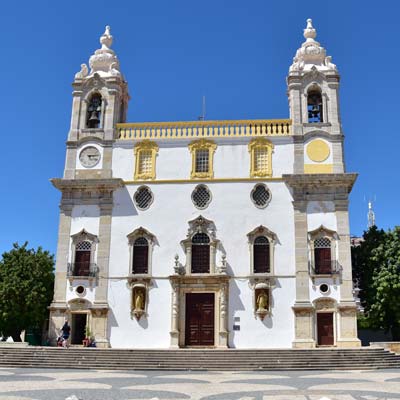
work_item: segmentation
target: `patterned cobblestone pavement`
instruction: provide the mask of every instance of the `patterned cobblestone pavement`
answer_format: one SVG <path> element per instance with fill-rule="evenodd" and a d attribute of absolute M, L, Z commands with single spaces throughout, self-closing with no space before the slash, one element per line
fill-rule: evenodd
<path fill-rule="evenodd" d="M 74 395 L 83 400 L 119 400 L 154 399 L 227 400 L 319 400 L 324 397 L 330 400 L 400 400 L 400 370 L 352 371 L 288 372 L 284 371 L 272 372 L 212 372 L 140 371 L 109 371 L 26 369 L 0 369 L 0 400 L 64 400 L 68 397 Z"/>

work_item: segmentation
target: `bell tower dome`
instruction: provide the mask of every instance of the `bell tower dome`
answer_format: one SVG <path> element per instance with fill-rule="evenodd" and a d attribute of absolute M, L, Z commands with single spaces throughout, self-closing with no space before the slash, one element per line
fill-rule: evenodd
<path fill-rule="evenodd" d="M 293 133 L 295 137 L 295 154 L 294 173 L 301 173 L 313 172 L 320 173 L 328 172 L 337 173 L 344 173 L 344 165 L 342 145 L 343 139 L 339 108 L 339 85 L 340 77 L 336 65 L 332 63 L 332 57 L 326 55 L 326 51 L 315 39 L 318 33 L 312 24 L 312 20 L 308 19 L 303 35 L 306 40 L 297 51 L 287 77 L 290 116 L 293 124 Z M 311 161 L 307 155 L 307 144 L 316 137 L 320 138 L 319 149 L 324 148 L 326 154 L 330 156 L 328 162 L 320 163 L 320 154 L 322 150 L 318 150 L 318 144 L 313 145 L 310 151 Z M 321 144 L 326 141 L 326 146 Z"/>

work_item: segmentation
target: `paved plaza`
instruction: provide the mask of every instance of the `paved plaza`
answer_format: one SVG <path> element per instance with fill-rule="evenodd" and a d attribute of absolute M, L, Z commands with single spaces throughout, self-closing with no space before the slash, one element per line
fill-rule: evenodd
<path fill-rule="evenodd" d="M 389 400 L 400 399 L 400 370 L 348 371 L 302 371 L 288 372 L 284 371 L 270 372 L 203 372 L 153 371 L 125 371 L 65 370 L 35 369 L 5 369 L 0 369 L 0 400 L 63 400 L 74 395 L 83 400 L 187 399 L 194 400 L 319 400 L 324 397 L 333 400 Z"/>

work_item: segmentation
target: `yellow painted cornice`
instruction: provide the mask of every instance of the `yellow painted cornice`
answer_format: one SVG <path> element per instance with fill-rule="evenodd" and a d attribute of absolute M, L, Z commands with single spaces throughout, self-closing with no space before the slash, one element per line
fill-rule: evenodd
<path fill-rule="evenodd" d="M 151 181 L 136 180 L 130 181 L 124 181 L 125 185 L 133 184 L 137 185 L 146 184 L 179 184 L 194 183 L 198 184 L 199 182 L 218 183 L 241 182 L 273 182 L 275 181 L 280 182 L 284 181 L 282 177 L 270 177 L 268 178 L 222 178 L 188 179 L 159 179 Z"/>

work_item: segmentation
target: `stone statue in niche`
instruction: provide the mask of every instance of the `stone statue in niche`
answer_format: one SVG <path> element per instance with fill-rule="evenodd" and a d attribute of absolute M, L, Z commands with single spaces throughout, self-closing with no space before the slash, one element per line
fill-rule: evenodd
<path fill-rule="evenodd" d="M 261 290 L 258 295 L 257 298 L 257 311 L 263 311 L 268 310 L 268 298 L 265 290 Z"/>
<path fill-rule="evenodd" d="M 133 290 L 133 309 L 132 313 L 138 321 L 141 317 L 145 312 L 145 298 L 146 292 L 144 287 L 134 287 Z"/>
<path fill-rule="evenodd" d="M 262 287 L 264 288 L 256 288 L 255 291 L 255 311 L 256 317 L 260 318 L 262 321 L 269 312 L 269 290 L 270 289 Z"/>

